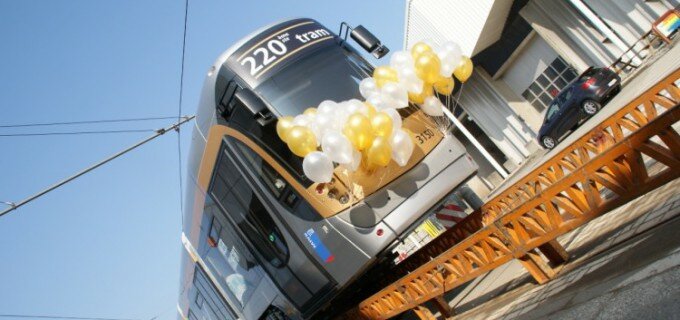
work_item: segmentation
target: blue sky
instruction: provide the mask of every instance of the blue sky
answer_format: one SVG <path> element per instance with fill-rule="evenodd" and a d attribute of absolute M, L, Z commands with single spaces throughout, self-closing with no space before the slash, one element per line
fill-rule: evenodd
<path fill-rule="evenodd" d="M 180 227 L 176 142 L 173 132 L 5 216 L 0 218 L 0 314 L 26 314 L 146 319 L 160 314 L 159 319 L 176 319 L 175 305 L 179 282 Z M 20 1 L 0 0 L 0 125 L 28 123 L 165 116 L 176 116 L 177 108 L 184 1 Z M 392 0 L 374 1 L 263 1 L 191 0 L 189 9 L 183 114 L 194 114 L 204 74 L 216 57 L 239 38 L 268 23 L 291 17 L 312 17 L 336 31 L 341 21 L 367 26 L 394 51 L 402 46 L 404 2 Z M 18 201 L 146 137 L 149 133 L 35 137 L 0 137 L 0 201 Z M 167 120 L 130 124 L 11 129 L 0 128 L 0 134 L 7 133 L 117 129 L 156 129 L 171 123 Z M 182 136 L 184 156 L 189 148 L 189 127 L 185 127 Z"/>

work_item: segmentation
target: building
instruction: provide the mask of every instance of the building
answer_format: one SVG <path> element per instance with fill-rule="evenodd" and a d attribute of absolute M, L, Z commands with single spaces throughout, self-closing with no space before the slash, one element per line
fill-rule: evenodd
<path fill-rule="evenodd" d="M 555 94 L 590 66 L 608 67 L 621 56 L 639 59 L 627 50 L 639 46 L 636 42 L 651 29 L 653 21 L 680 4 L 679 0 L 477 0 L 407 0 L 405 14 L 404 47 L 409 48 L 418 41 L 425 40 L 438 44 L 450 40 L 459 43 L 465 55 L 471 56 L 475 64 L 475 73 L 462 89 L 456 116 L 470 134 L 455 133 L 461 140 L 467 142 L 468 149 L 480 166 L 479 176 L 470 182 L 472 188 L 482 197 L 501 182 L 506 174 L 514 170 L 540 148 L 536 141 L 536 133 L 543 121 L 543 113 Z M 474 137 L 478 140 L 475 148 L 469 137 Z M 503 168 L 493 167 L 494 160 Z M 481 154 L 483 148 L 488 156 Z"/>

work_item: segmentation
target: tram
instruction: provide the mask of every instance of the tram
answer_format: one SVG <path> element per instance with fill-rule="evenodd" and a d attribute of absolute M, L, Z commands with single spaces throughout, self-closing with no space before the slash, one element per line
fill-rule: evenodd
<path fill-rule="evenodd" d="M 294 116 L 324 100 L 342 101 L 361 97 L 357 86 L 360 80 L 370 76 L 373 68 L 349 43 L 313 19 L 294 19 L 270 25 L 248 36 L 223 53 L 208 70 L 198 108 L 188 166 L 188 184 L 182 236 L 184 252 L 178 311 L 181 319 L 307 319 L 316 317 L 330 306 L 335 297 L 384 258 L 439 200 L 476 173 L 477 166 L 465 152 L 464 147 L 451 135 L 442 135 L 431 120 L 416 108 L 402 112 L 403 126 L 414 134 L 415 150 L 407 165 L 400 167 L 392 162 L 383 175 L 360 175 L 354 178 L 364 186 L 360 196 L 350 196 L 347 178 L 337 174 L 330 183 L 319 185 L 306 178 L 302 169 L 302 159 L 292 154 L 276 133 L 276 118 L 289 115 Z"/>

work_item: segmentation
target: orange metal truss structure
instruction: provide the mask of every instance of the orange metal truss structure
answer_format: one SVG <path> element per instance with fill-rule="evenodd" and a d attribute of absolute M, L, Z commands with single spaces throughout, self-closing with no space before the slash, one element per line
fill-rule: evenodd
<path fill-rule="evenodd" d="M 388 319 L 410 309 L 421 319 L 435 319 L 430 310 L 423 305 L 432 302 L 445 317 L 454 313 L 443 298 L 443 294 L 513 259 L 518 259 L 539 284 L 545 283 L 556 275 L 552 266 L 566 262 L 568 255 L 556 238 L 619 206 L 680 176 L 680 135 L 673 127 L 680 119 L 680 69 L 658 83 L 490 201 L 479 210 L 423 248 L 398 266 L 393 274 L 401 277 L 361 303 L 357 309 L 364 319 Z"/>

